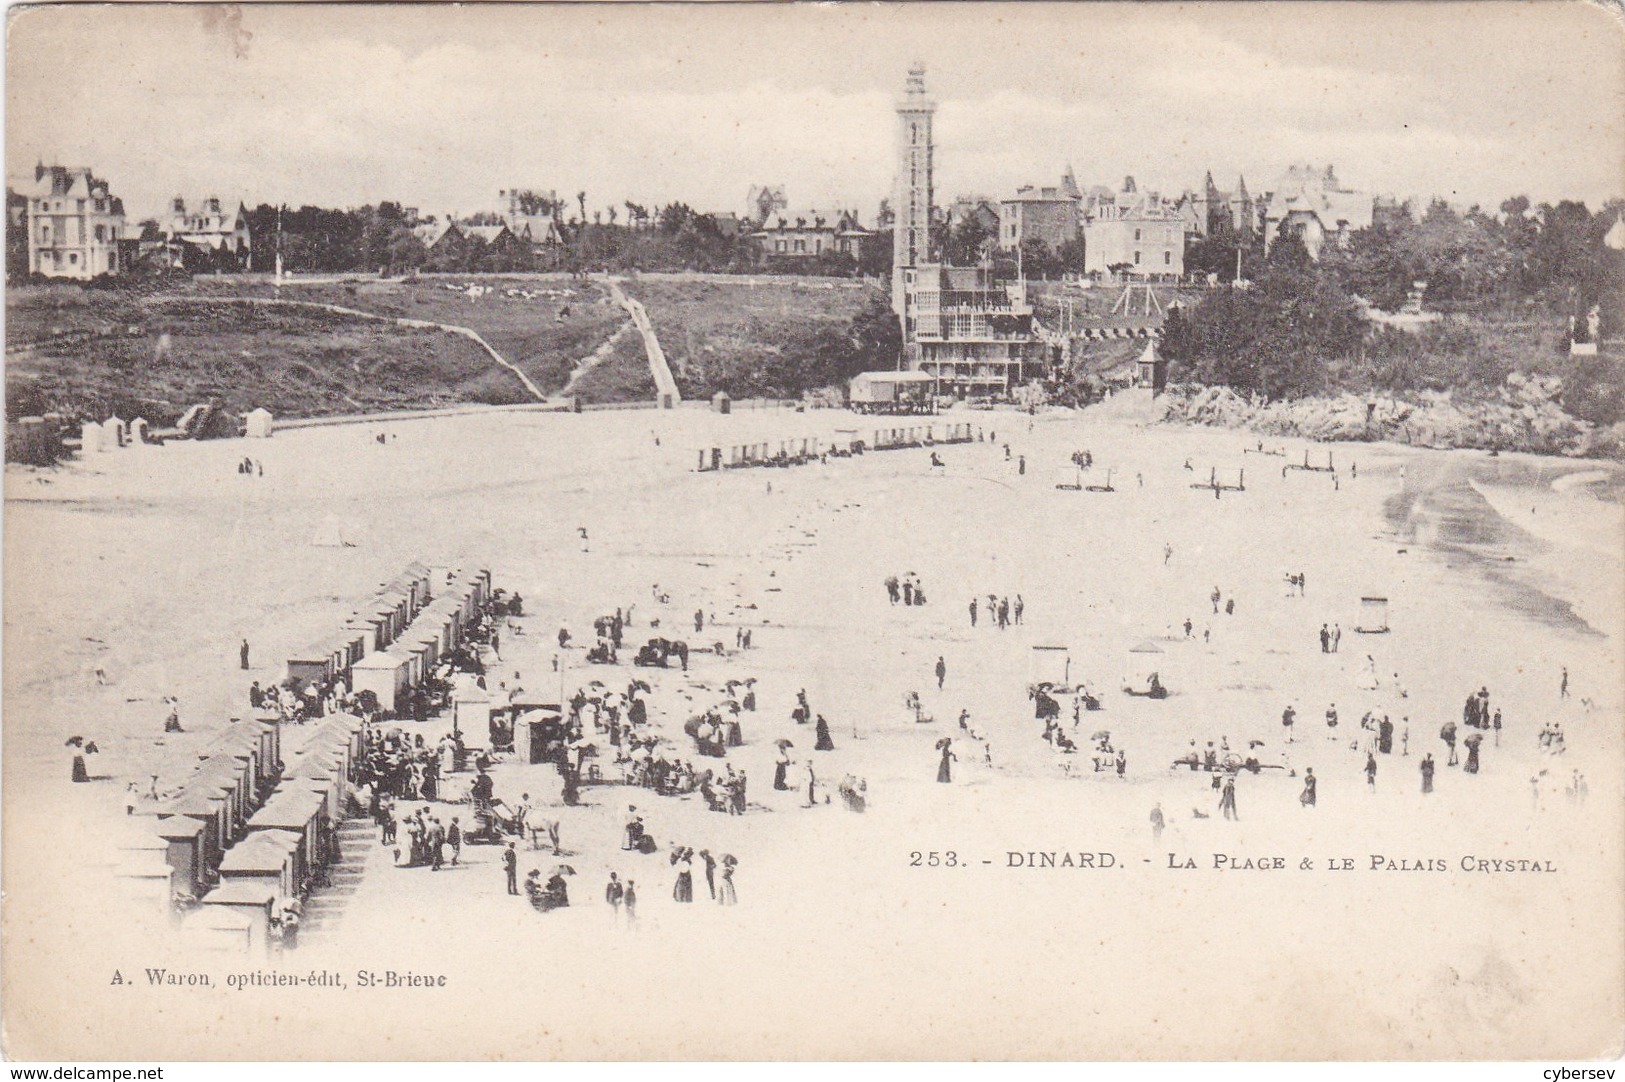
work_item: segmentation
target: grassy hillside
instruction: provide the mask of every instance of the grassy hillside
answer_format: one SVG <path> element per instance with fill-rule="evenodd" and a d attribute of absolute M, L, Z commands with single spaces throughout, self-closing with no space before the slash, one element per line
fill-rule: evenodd
<path fill-rule="evenodd" d="M 625 315 L 596 284 L 571 281 L 565 277 L 463 278 L 434 276 L 411 280 L 284 287 L 280 297 L 335 304 L 386 316 L 410 318 L 469 327 L 477 332 L 546 393 L 562 388 L 576 364 L 595 350 L 624 321 Z M 225 278 L 199 281 L 200 292 L 226 291 L 234 295 L 270 296 L 274 289 L 264 281 Z M 473 283 L 489 291 L 474 297 L 465 288 Z"/>
<path fill-rule="evenodd" d="M 7 410 L 11 417 L 53 409 L 80 417 L 141 416 L 158 425 L 172 423 L 191 403 L 213 401 L 239 412 L 261 405 L 280 416 L 317 416 L 391 409 L 428 408 L 459 403 L 524 401 L 530 398 L 512 375 L 496 367 L 477 345 L 445 332 L 406 329 L 328 313 L 262 309 L 187 298 L 178 303 L 154 304 L 138 296 L 70 287 L 7 291 L 7 333 L 9 343 L 37 341 L 45 336 L 90 330 L 96 337 L 71 340 L 6 360 Z"/>
<path fill-rule="evenodd" d="M 656 398 L 657 389 L 649 367 L 641 336 L 630 329 L 615 339 L 607 357 L 587 372 L 576 384 L 573 392 L 585 403 L 630 402 L 651 402 Z"/>
<path fill-rule="evenodd" d="M 736 397 L 786 397 L 823 384 L 829 353 L 841 351 L 852 319 L 867 304 L 870 288 L 848 282 L 751 280 L 643 280 L 625 284 L 626 291 L 644 304 L 684 397 L 699 398 L 724 390 Z"/>

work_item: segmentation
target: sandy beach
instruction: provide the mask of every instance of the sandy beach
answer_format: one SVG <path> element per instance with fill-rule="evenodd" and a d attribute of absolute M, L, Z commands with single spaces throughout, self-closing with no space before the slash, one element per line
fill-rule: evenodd
<path fill-rule="evenodd" d="M 510 1034 L 513 1057 L 1078 1057 L 1235 1058 L 1595 1056 L 1617 1043 L 1625 915 L 1623 506 L 1615 467 L 1526 456 L 1334 444 L 1337 474 L 1281 470 L 1307 449 L 1236 432 L 1137 426 L 1110 412 L 953 412 L 991 438 L 966 445 L 877 453 L 787 469 L 692 472 L 698 448 L 881 427 L 844 411 L 680 410 L 465 416 L 303 429 L 270 438 L 131 449 L 48 471 L 6 470 L 5 875 L 30 886 L 9 899 L 6 979 L 35 1003 L 71 996 L 82 1024 L 182 1011 L 253 1035 L 238 1053 L 273 1058 L 319 1047 L 364 1059 L 455 1055 L 459 1040 L 424 1026 L 344 1044 L 347 1016 L 411 1000 L 369 1000 L 353 987 L 356 968 L 441 971 L 454 991 L 432 1002 L 470 1032 Z M 526 601 L 522 636 L 505 637 L 492 676 L 567 696 L 588 681 L 650 680 L 651 722 L 679 756 L 693 752 L 681 723 L 721 698 L 725 680 L 755 677 L 760 703 L 727 761 L 752 779 L 744 817 L 622 785 L 589 786 L 583 807 L 559 808 L 573 906 L 544 914 L 505 894 L 496 847 L 467 847 L 456 870 L 398 869 L 366 820 L 345 835 L 351 882 L 286 966 L 341 970 L 352 987 L 308 993 L 311 1017 L 294 1033 L 259 1026 L 280 1002 L 264 992 L 111 990 L 103 970 L 47 965 L 58 944 L 105 936 L 109 962 L 140 969 L 172 947 L 123 944 L 104 866 L 125 788 L 244 713 L 248 680 L 280 680 L 285 658 L 335 629 L 381 583 L 415 559 L 437 568 L 482 567 Z M 558 628 L 590 642 L 593 618 L 630 609 L 629 644 L 658 633 L 727 646 L 726 658 L 696 652 L 689 672 L 586 665 L 583 649 L 556 650 Z M 1076 755 L 1048 744 L 1027 693 L 1034 646 L 1060 646 L 1104 709 L 1061 718 Z M 669 845 L 736 854 L 739 906 L 673 903 Z M 1447 766 L 1439 729 L 1484 685 L 1506 726 L 1475 776 Z M 1249 749 L 1266 768 L 1237 778 L 1238 821 L 1221 819 L 1212 774 L 1172 766 L 1193 742 Z M 1368 787 L 1358 721 L 1367 710 L 1392 718 L 1397 743 Z M 497 790 L 559 802 L 552 769 L 501 764 Z M 98 741 L 100 784 L 70 785 L 63 741 L 76 733 Z M 639 926 L 613 920 L 601 894 L 610 870 L 639 883 Z M 836 750 L 822 753 L 790 716 L 798 688 L 829 721 Z M 627 805 L 637 804 L 661 850 L 641 857 L 619 846 Z M 1115 492 L 1062 490 L 1082 449 Z M 1023 599 L 1022 623 L 1001 631 L 985 619 L 986 595 Z M 11 1027 L 50 1048 L 66 1025 L 21 1010 Z M 799 789 L 772 790 L 778 738 L 792 739 Z M 929 604 L 890 605 L 882 580 L 914 573 Z M 833 785 L 848 773 L 867 781 L 868 812 L 846 812 Z M 153 1053 L 140 1025 L 101 1035 L 126 1058 Z M 1388 598 L 1386 633 L 1360 634 L 1365 596 Z M 1093 732 L 1126 755 L 1126 771 L 1094 770 Z M 1037 853 L 1093 855 L 1094 868 L 1028 868 Z M 1161 702 L 1124 694 L 1151 670 L 1172 693 Z M 162 734 L 164 695 L 178 696 L 186 734 Z M 1429 751 L 1439 763 L 1435 793 L 1421 795 L 1417 763 Z M 942 736 L 958 755 L 951 785 L 935 782 Z M 1211 471 L 1245 478 L 1245 492 L 1199 489 Z M 1548 755 L 1536 734 L 1560 722 L 1568 750 Z M 1307 769 L 1320 778 L 1316 808 L 1299 804 Z M 1528 861 L 1553 870 L 1480 870 L 1479 862 Z M 807 807 L 803 763 L 811 758 L 821 802 Z M 311 544 L 336 522 L 349 548 Z M 1321 625 L 1342 630 L 1338 652 L 1322 653 Z M 903 703 L 912 690 L 933 721 L 918 723 Z M 235 472 L 244 454 L 263 464 L 263 477 Z M 559 861 L 525 849 L 522 870 Z M 1583 773 L 1586 800 L 1564 791 Z"/>

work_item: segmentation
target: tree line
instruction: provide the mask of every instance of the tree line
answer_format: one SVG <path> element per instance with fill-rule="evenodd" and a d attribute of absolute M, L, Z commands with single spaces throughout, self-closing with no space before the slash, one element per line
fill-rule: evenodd
<path fill-rule="evenodd" d="M 1496 215 L 1475 207 L 1462 214 L 1436 200 L 1419 215 L 1406 206 L 1351 234 L 1346 244 L 1328 243 L 1313 261 L 1296 235 L 1283 231 L 1265 252 L 1242 247 L 1247 287 L 1219 290 L 1169 316 L 1162 339 L 1163 354 L 1173 363 L 1173 376 L 1277 399 L 1339 389 L 1398 391 L 1493 388 L 1513 370 L 1551 371 L 1564 376 L 1566 394 L 1585 399 L 1586 411 L 1611 422 L 1625 415 L 1625 381 L 1617 361 L 1579 365 L 1554 361 L 1568 354 L 1569 341 L 1589 339 L 1592 318 L 1602 339 L 1625 335 L 1625 253 L 1608 247 L 1603 238 L 1625 212 L 1625 201 L 1613 200 L 1596 213 L 1574 200 L 1532 207 L 1526 197 L 1503 201 Z M 1409 333 L 1370 323 L 1364 309 L 1400 310 L 1416 283 L 1425 283 L 1424 308 L 1444 316 Z"/>
<path fill-rule="evenodd" d="M 574 205 L 556 197 L 517 192 L 520 213 L 550 217 L 555 230 L 545 237 L 486 240 L 465 230 L 434 245 L 438 231 L 410 218 L 400 204 L 388 201 L 347 211 L 305 205 L 296 209 L 261 204 L 247 213 L 257 269 L 270 269 L 279 249 L 286 272 L 378 272 L 394 277 L 420 270 L 445 272 L 626 271 L 779 272 L 836 276 L 885 275 L 890 269 L 890 234 L 871 239 L 859 258 L 833 251 L 797 259 L 766 259 L 748 235 L 755 225 L 697 211 L 681 201 L 651 208 L 631 201 L 588 213 L 583 192 Z M 504 225 L 502 216 L 483 212 L 457 223 L 461 226 Z"/>

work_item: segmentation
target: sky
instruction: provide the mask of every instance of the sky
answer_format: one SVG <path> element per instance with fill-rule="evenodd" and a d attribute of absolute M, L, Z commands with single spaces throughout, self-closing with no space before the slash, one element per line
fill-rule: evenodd
<path fill-rule="evenodd" d="M 909 64 L 923 62 L 936 111 L 937 203 L 962 193 L 1004 196 L 1023 183 L 1054 184 L 1069 164 L 1082 184 L 1120 184 L 1124 175 L 1170 195 L 1199 186 L 1208 169 L 1226 189 L 1241 175 L 1258 194 L 1295 162 L 1333 165 L 1348 188 L 1494 207 L 1510 194 L 1601 201 L 1625 193 L 1625 22 L 1581 0 L 1457 3 L 701 5 L 84 5 L 8 9 L 5 116 L 7 177 L 31 176 L 35 161 L 92 166 L 136 218 L 158 213 L 173 195 L 349 207 L 391 198 L 430 214 L 495 209 L 500 188 L 587 192 L 587 209 L 682 200 L 703 211 L 741 210 L 752 183 L 785 184 L 793 208 L 857 207 L 867 220 L 893 185 L 895 106 Z"/>

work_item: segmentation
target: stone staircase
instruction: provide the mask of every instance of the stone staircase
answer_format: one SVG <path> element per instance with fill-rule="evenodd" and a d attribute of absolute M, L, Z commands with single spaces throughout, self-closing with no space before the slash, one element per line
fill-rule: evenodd
<path fill-rule="evenodd" d="M 337 842 L 339 850 L 338 859 L 328 872 L 328 884 L 314 889 L 305 901 L 299 932 L 301 945 L 319 942 L 327 943 L 332 935 L 341 928 L 349 900 L 358 887 L 365 867 L 378 845 L 378 827 L 367 818 L 352 818 L 342 823 L 338 830 Z"/>

